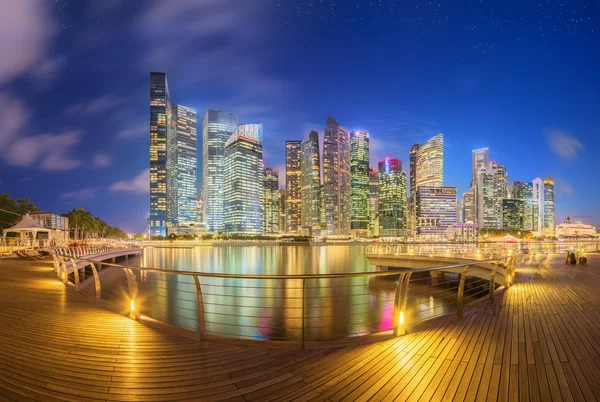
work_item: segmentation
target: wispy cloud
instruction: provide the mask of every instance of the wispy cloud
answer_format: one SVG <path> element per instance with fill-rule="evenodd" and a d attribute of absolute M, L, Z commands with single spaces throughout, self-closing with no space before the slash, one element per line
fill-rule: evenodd
<path fill-rule="evenodd" d="M 121 131 L 117 134 L 117 138 L 122 139 L 128 139 L 140 137 L 149 134 L 149 127 L 148 122 L 144 122 L 139 124 L 139 125 L 127 128 Z"/>
<path fill-rule="evenodd" d="M 575 191 L 574 187 L 569 184 L 565 181 L 559 180 L 555 180 L 555 184 L 556 192 L 559 194 L 563 194 L 570 195 L 574 194 Z"/>
<path fill-rule="evenodd" d="M 93 162 L 94 166 L 99 167 L 105 167 L 109 166 L 112 162 L 112 158 L 110 155 L 104 154 L 97 154 L 93 156 Z"/>
<path fill-rule="evenodd" d="M 65 111 L 65 116 L 72 117 L 79 115 L 86 116 L 95 115 L 112 109 L 121 104 L 121 100 L 113 95 L 102 95 L 88 101 L 71 105 Z"/>
<path fill-rule="evenodd" d="M 75 190 L 77 191 L 68 192 L 61 194 L 61 197 L 65 199 L 84 200 L 91 199 L 95 197 L 97 192 L 98 192 L 99 188 L 83 188 L 85 189 Z"/>
<path fill-rule="evenodd" d="M 110 190 L 117 191 L 129 192 L 141 194 L 145 194 L 149 193 L 149 169 L 146 169 L 132 179 L 119 181 L 113 184 L 109 188 Z"/>
<path fill-rule="evenodd" d="M 35 0 L 10 0 L 2 2 L 2 11 L 0 15 L 0 50 L 0 85 L 21 77 L 31 75 L 39 77 L 45 75 L 42 70 L 55 70 L 57 66 L 56 61 L 52 67 L 48 63 L 52 64 L 49 50 L 57 31 L 55 23 L 51 17 L 49 8 L 46 3 Z"/>
<path fill-rule="evenodd" d="M 0 120 L 2 122 L 0 125 L 0 149 L 4 149 L 15 139 L 23 134 L 24 127 L 29 117 L 25 104 L 14 96 L 13 94 L 6 92 L 0 92 Z"/>
<path fill-rule="evenodd" d="M 7 162 L 13 166 L 32 167 L 38 167 L 43 170 L 59 171 L 72 169 L 81 165 L 81 161 L 70 157 L 74 154 L 73 147 L 79 143 L 81 139 L 81 133 L 74 130 L 55 135 L 53 134 L 46 134 L 24 137 L 18 139 L 11 144 L 9 149 L 5 156 Z"/>
<path fill-rule="evenodd" d="M 561 129 L 551 129 L 548 133 L 548 139 L 551 150 L 558 156 L 563 159 L 571 159 L 576 157 L 579 151 L 583 150 L 584 148 L 583 144 L 575 137 L 571 134 Z"/>

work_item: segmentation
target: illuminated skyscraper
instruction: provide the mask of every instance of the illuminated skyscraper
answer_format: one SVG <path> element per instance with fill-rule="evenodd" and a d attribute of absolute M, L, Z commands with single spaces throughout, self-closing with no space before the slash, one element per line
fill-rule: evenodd
<path fill-rule="evenodd" d="M 416 174 L 415 181 L 417 190 L 420 186 L 437 187 L 443 187 L 443 163 L 444 159 L 443 144 L 443 134 L 440 133 L 432 138 L 418 148 L 416 156 Z"/>
<path fill-rule="evenodd" d="M 462 223 L 476 223 L 476 210 L 475 191 L 464 192 L 462 198 Z"/>
<path fill-rule="evenodd" d="M 177 105 L 177 112 L 176 156 L 176 178 L 175 182 L 176 188 L 175 192 L 176 196 L 176 225 L 189 224 L 197 222 L 197 176 L 197 114 L 196 110 L 185 106 Z"/>
<path fill-rule="evenodd" d="M 350 152 L 349 135 L 337 122 L 333 117 L 329 116 L 326 122 L 323 147 L 323 169 L 324 201 L 326 212 L 327 235 L 346 235 L 350 233 L 350 216 L 351 212 L 350 201 Z"/>
<path fill-rule="evenodd" d="M 176 120 L 174 116 L 176 112 L 170 98 L 166 73 L 150 73 L 150 206 L 149 227 L 151 236 L 166 236 L 167 232 L 168 211 L 167 174 L 167 142 L 176 139 Z"/>
<path fill-rule="evenodd" d="M 546 179 L 536 178 L 533 182 L 533 199 L 537 201 L 539 210 L 538 223 L 538 229 L 540 234 L 549 235 L 553 235 L 555 230 L 554 192 L 554 182 L 551 176 Z"/>
<path fill-rule="evenodd" d="M 525 200 L 519 199 L 504 199 L 502 202 L 502 228 L 508 230 L 524 230 L 524 210 Z"/>
<path fill-rule="evenodd" d="M 410 197 L 408 201 L 409 207 L 409 227 L 410 235 L 414 236 L 416 232 L 416 181 L 417 155 L 419 150 L 421 146 L 420 144 L 414 144 L 411 148 L 409 153 L 410 159 L 409 171 L 410 181 Z"/>
<path fill-rule="evenodd" d="M 266 234 L 279 234 L 279 216 L 280 210 L 279 205 L 280 201 L 279 196 L 279 171 L 269 167 L 264 170 L 264 186 L 263 233 Z"/>
<path fill-rule="evenodd" d="M 286 225 L 286 190 L 284 189 L 280 189 L 278 190 L 279 194 L 279 233 L 285 233 L 286 231 L 285 227 Z"/>
<path fill-rule="evenodd" d="M 224 188 L 223 192 L 224 216 L 224 229 L 227 234 L 262 234 L 263 228 L 263 191 L 264 176 L 262 155 L 262 124 L 241 124 L 225 143 L 224 160 Z"/>
<path fill-rule="evenodd" d="M 448 232 L 448 228 L 452 225 L 456 225 L 457 221 L 457 196 L 455 187 L 441 187 L 417 186 L 417 235 L 422 239 L 440 240 L 446 237 Z"/>
<path fill-rule="evenodd" d="M 532 182 L 514 181 L 512 189 L 512 195 L 511 193 L 512 198 L 524 200 L 533 198 L 533 186 Z"/>
<path fill-rule="evenodd" d="M 369 134 L 365 132 L 352 131 L 350 135 L 350 157 L 351 179 L 351 231 L 356 236 L 364 237 L 368 236 L 369 220 Z"/>
<path fill-rule="evenodd" d="M 301 180 L 301 141 L 286 141 L 286 222 L 285 233 L 295 234 L 299 233 L 301 226 L 301 191 L 302 187 Z"/>
<path fill-rule="evenodd" d="M 301 178 L 301 224 L 303 234 L 311 236 L 319 235 L 321 231 L 321 197 L 320 193 L 321 187 L 320 158 L 318 133 L 312 130 L 306 139 L 301 142 L 301 169 L 302 173 Z"/>
<path fill-rule="evenodd" d="M 527 231 L 531 231 L 533 233 L 539 233 L 539 204 L 537 200 L 533 199 L 524 200 L 523 213 L 523 230 Z"/>
<path fill-rule="evenodd" d="M 378 164 L 379 175 L 379 235 L 383 237 L 399 237 L 407 235 L 408 223 L 407 188 L 407 182 L 406 173 L 402 171 L 402 163 L 397 159 L 387 158 Z"/>
<path fill-rule="evenodd" d="M 487 170 L 489 163 L 489 152 L 488 148 L 481 148 L 483 149 L 472 150 L 472 170 L 471 189 L 473 189 L 476 184 L 477 178 L 477 174 L 482 168 Z"/>
<path fill-rule="evenodd" d="M 205 192 L 204 205 L 204 214 L 208 232 L 223 232 L 224 193 L 224 162 L 225 144 L 239 125 L 237 116 L 226 112 L 208 109 L 203 121 L 203 187 Z"/>
<path fill-rule="evenodd" d="M 500 165 L 495 162 L 490 162 L 487 169 L 483 168 L 479 170 L 475 189 L 476 195 L 476 202 L 477 222 L 480 229 L 502 229 L 502 201 L 509 196 L 508 178 L 505 167 Z"/>
<path fill-rule="evenodd" d="M 377 169 L 371 168 L 369 172 L 369 236 L 379 236 L 379 174 Z"/>

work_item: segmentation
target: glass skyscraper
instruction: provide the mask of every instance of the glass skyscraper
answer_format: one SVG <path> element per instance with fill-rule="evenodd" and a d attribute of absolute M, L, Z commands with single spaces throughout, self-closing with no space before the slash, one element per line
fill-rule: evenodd
<path fill-rule="evenodd" d="M 533 182 L 514 181 L 512 189 L 512 198 L 516 199 L 520 199 L 524 200 L 533 198 Z"/>
<path fill-rule="evenodd" d="M 204 218 L 209 232 L 219 232 L 223 231 L 224 195 L 224 162 L 225 144 L 239 125 L 237 116 L 226 112 L 208 109 L 203 121 L 203 164 L 204 214 Z"/>
<path fill-rule="evenodd" d="M 547 177 L 549 178 L 543 180 L 543 230 L 544 234 L 550 235 L 554 234 L 555 230 L 555 216 L 554 193 L 554 182 L 552 177 Z"/>
<path fill-rule="evenodd" d="M 263 194 L 264 180 L 262 142 L 262 124 L 258 124 L 246 124 L 240 125 L 225 143 L 224 158 L 224 185 L 223 196 L 224 212 L 223 216 L 225 234 L 247 234 L 258 235 L 263 233 Z"/>
<path fill-rule="evenodd" d="M 525 201 L 521 199 L 504 199 L 502 202 L 502 228 L 509 230 L 524 230 L 524 209 Z"/>
<path fill-rule="evenodd" d="M 377 169 L 371 168 L 369 171 L 369 234 L 371 236 L 379 236 L 379 174 Z"/>
<path fill-rule="evenodd" d="M 410 188 L 409 211 L 409 225 L 410 235 L 413 236 L 416 232 L 416 186 L 417 188 L 416 179 L 417 155 L 419 150 L 421 146 L 420 144 L 414 144 L 411 148 L 409 154 L 409 164 Z"/>
<path fill-rule="evenodd" d="M 313 236 L 320 234 L 321 228 L 321 197 L 320 193 L 321 187 L 320 158 L 318 133 L 312 130 L 306 139 L 302 141 L 301 146 L 301 224 L 303 234 Z"/>
<path fill-rule="evenodd" d="M 439 187 L 443 186 L 443 164 L 444 160 L 443 145 L 443 134 L 440 133 L 432 138 L 424 144 L 419 147 L 416 156 L 416 176 L 415 180 L 417 190 L 419 186 Z"/>
<path fill-rule="evenodd" d="M 476 223 L 476 210 L 475 191 L 464 192 L 462 198 L 462 223 Z"/>
<path fill-rule="evenodd" d="M 264 171 L 264 199 L 263 228 L 263 234 L 279 234 L 279 229 L 280 198 L 279 195 L 279 172 L 273 168 L 267 167 Z"/>
<path fill-rule="evenodd" d="M 150 175 L 150 206 L 149 227 L 151 236 L 167 236 L 168 202 L 167 184 L 168 180 L 167 167 L 167 143 L 175 138 L 176 124 L 174 117 L 176 113 L 170 99 L 166 73 L 150 73 Z"/>
<path fill-rule="evenodd" d="M 440 239 L 446 237 L 449 226 L 457 224 L 457 195 L 455 187 L 441 187 L 419 186 L 417 189 L 417 233 L 420 238 Z"/>
<path fill-rule="evenodd" d="M 301 141 L 286 141 L 286 213 L 286 222 L 284 232 L 292 234 L 299 233 L 301 226 L 301 204 L 302 200 L 301 195 L 302 189 L 301 178 L 302 174 L 301 165 Z"/>
<path fill-rule="evenodd" d="M 483 148 L 481 149 L 477 149 L 472 151 L 472 170 L 471 189 L 473 189 L 476 184 L 477 178 L 477 173 L 482 169 L 487 169 L 489 164 L 489 148 Z"/>
<path fill-rule="evenodd" d="M 349 135 L 338 123 L 333 117 L 329 116 L 327 119 L 324 135 L 323 150 L 323 170 L 324 200 L 327 229 L 327 234 L 332 235 L 346 235 L 350 233 L 350 158 L 350 152 Z"/>
<path fill-rule="evenodd" d="M 387 158 L 378 164 L 379 175 L 379 235 L 385 237 L 395 237 L 406 236 L 408 227 L 407 188 L 407 180 L 405 172 L 402 171 L 402 163 L 397 159 L 391 158 Z"/>
<path fill-rule="evenodd" d="M 490 162 L 487 169 L 484 168 L 480 169 L 477 175 L 476 192 L 476 202 L 477 222 L 480 229 L 502 229 L 502 200 L 509 197 L 509 188 L 507 172 L 505 167 L 500 165 L 495 162 Z"/>
<path fill-rule="evenodd" d="M 197 157 L 197 114 L 196 110 L 185 106 L 177 105 L 177 112 L 176 156 L 176 178 L 175 183 L 176 187 L 175 191 L 176 197 L 176 225 L 193 223 L 197 222 Z"/>
<path fill-rule="evenodd" d="M 369 134 L 365 132 L 352 131 L 350 135 L 350 158 L 351 180 L 351 230 L 354 235 L 364 237 L 368 236 L 369 222 Z"/>

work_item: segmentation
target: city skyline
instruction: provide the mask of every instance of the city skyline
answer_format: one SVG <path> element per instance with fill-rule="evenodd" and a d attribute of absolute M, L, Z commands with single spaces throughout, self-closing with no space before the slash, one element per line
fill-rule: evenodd
<path fill-rule="evenodd" d="M 24 0 L 4 9 L 6 17 L 27 15 L 34 46 L 25 43 L 21 32 L 8 30 L 19 49 L 28 49 L 28 58 L 2 57 L 0 64 L 0 94 L 5 124 L 0 135 L 6 150 L 0 163 L 16 178 L 1 178 L 0 191 L 29 198 L 46 211 L 61 211 L 81 206 L 129 231 L 143 232 L 148 209 L 148 71 L 163 71 L 169 75 L 169 89 L 176 103 L 197 110 L 200 119 L 209 107 L 239 115 L 239 122 L 264 122 L 264 160 L 278 172 L 281 184 L 285 161 L 285 140 L 304 137 L 310 130 L 317 130 L 321 141 L 326 117 L 332 114 L 346 130 L 370 132 L 371 168 L 386 157 L 398 158 L 408 167 L 410 147 L 442 132 L 445 136 L 444 185 L 457 187 L 457 195 L 469 191 L 472 177 L 471 150 L 489 147 L 490 157 L 508 168 L 509 182 L 553 177 L 557 224 L 569 215 L 596 225 L 600 222 L 597 188 L 590 164 L 599 140 L 593 134 L 598 124 L 600 82 L 588 55 L 598 53 L 597 5 L 549 3 L 542 8 L 526 3 L 520 7 L 521 22 L 502 20 L 488 4 L 452 5 L 422 4 L 418 9 L 384 2 L 371 8 L 320 3 L 310 13 L 322 17 L 317 24 L 308 24 L 308 3 L 300 2 L 298 10 L 287 4 L 260 3 L 262 7 L 205 8 L 174 0 L 170 14 L 159 20 L 159 3 L 90 2 L 80 6 L 70 2 L 36 7 L 36 13 L 18 12 L 32 2 Z M 190 25 L 178 17 L 192 15 L 201 26 L 224 15 L 226 23 L 212 25 L 202 32 L 185 29 Z M 239 33 L 239 22 L 252 18 L 256 23 L 256 36 Z M 339 34 L 329 38 L 328 26 L 336 26 Z M 425 37 L 418 24 L 427 24 L 429 34 Z M 202 155 L 198 152 L 198 172 L 203 167 Z M 509 5 L 498 5 L 498 10 L 510 11 Z M 231 64 L 232 55 L 243 54 Z"/>

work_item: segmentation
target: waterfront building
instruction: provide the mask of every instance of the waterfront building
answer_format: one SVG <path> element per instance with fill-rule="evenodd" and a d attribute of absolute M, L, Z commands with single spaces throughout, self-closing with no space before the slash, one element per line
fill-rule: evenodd
<path fill-rule="evenodd" d="M 525 200 L 533 198 L 533 182 L 514 181 L 511 194 L 511 198 Z"/>
<path fill-rule="evenodd" d="M 173 172 L 176 176 L 174 181 L 175 187 L 174 191 L 175 197 L 175 216 L 174 223 L 178 225 L 193 223 L 197 221 L 197 213 L 196 209 L 198 185 L 197 180 L 197 110 L 185 106 L 177 105 L 177 113 L 176 148 L 174 161 L 175 167 Z"/>
<path fill-rule="evenodd" d="M 451 242 L 460 243 L 467 243 L 476 242 L 478 239 L 478 225 L 475 223 L 466 223 L 462 224 L 454 224 L 449 226 L 447 232 L 447 240 Z"/>
<path fill-rule="evenodd" d="M 462 218 L 461 222 L 466 224 L 469 223 L 476 223 L 476 212 L 475 191 L 469 191 L 463 193 L 461 205 L 462 209 Z"/>
<path fill-rule="evenodd" d="M 402 163 L 398 159 L 392 158 L 387 158 L 378 164 L 379 188 L 379 235 L 383 237 L 402 237 L 407 236 L 408 224 L 407 183 L 406 173 L 402 171 Z"/>
<path fill-rule="evenodd" d="M 209 232 L 222 232 L 224 229 L 224 190 L 225 186 L 224 177 L 224 164 L 225 144 L 232 135 L 238 126 L 238 119 L 236 115 L 227 112 L 209 109 L 206 113 L 203 122 L 202 167 L 204 195 L 204 218 Z"/>
<path fill-rule="evenodd" d="M 69 218 L 67 217 L 52 213 L 31 213 L 30 216 L 32 220 L 40 224 L 44 228 L 49 230 L 48 235 L 48 240 L 54 240 L 54 244 L 59 245 L 63 245 L 69 242 Z M 41 231 L 38 236 L 43 235 Z"/>
<path fill-rule="evenodd" d="M 343 129 L 333 117 L 329 116 L 327 119 L 324 135 L 323 150 L 323 169 L 324 201 L 327 227 L 326 231 L 328 235 L 348 235 L 350 232 L 350 216 L 351 212 L 350 201 L 350 141 L 348 133 Z"/>
<path fill-rule="evenodd" d="M 352 131 L 350 135 L 350 157 L 351 179 L 351 232 L 353 236 L 364 237 L 368 237 L 369 221 L 369 134 L 366 132 Z"/>
<path fill-rule="evenodd" d="M 474 189 L 477 181 L 477 173 L 482 169 L 487 169 L 489 164 L 489 152 L 488 148 L 477 149 L 472 151 L 472 176 L 470 189 Z"/>
<path fill-rule="evenodd" d="M 567 217 L 564 222 L 564 223 L 556 225 L 555 231 L 555 235 L 559 238 L 569 238 L 573 239 L 584 238 L 596 238 L 598 235 L 595 227 L 589 224 L 585 224 L 580 221 L 573 223 L 570 217 Z"/>
<path fill-rule="evenodd" d="M 150 236 L 167 236 L 167 211 L 168 207 L 167 180 L 167 140 L 175 138 L 176 124 L 174 117 L 176 113 L 171 102 L 166 74 L 154 72 L 150 74 L 150 194 Z"/>
<path fill-rule="evenodd" d="M 224 209 L 223 220 L 225 234 L 240 234 L 261 235 L 263 230 L 263 183 L 264 179 L 262 143 L 262 123 L 256 124 L 243 124 L 239 126 L 225 143 L 224 160 L 224 182 L 223 199 Z"/>
<path fill-rule="evenodd" d="M 376 168 L 370 168 L 369 171 L 369 236 L 374 237 L 379 237 L 379 174 Z"/>
<path fill-rule="evenodd" d="M 535 234 L 539 232 L 539 203 L 534 199 L 525 199 L 523 207 L 523 231 L 529 231 Z"/>
<path fill-rule="evenodd" d="M 298 234 L 301 227 L 301 190 L 302 186 L 301 181 L 301 141 L 286 141 L 286 200 L 285 204 L 286 210 L 285 214 L 286 218 L 285 232 L 291 234 Z"/>
<path fill-rule="evenodd" d="M 419 150 L 421 146 L 420 144 L 414 144 L 411 148 L 409 154 L 409 162 L 410 190 L 410 195 L 408 203 L 409 205 L 409 232 L 412 237 L 416 234 L 416 188 L 417 186 L 416 181 L 417 155 Z"/>
<path fill-rule="evenodd" d="M 508 230 L 524 230 L 524 209 L 525 201 L 520 199 L 504 199 L 502 202 L 502 228 Z"/>
<path fill-rule="evenodd" d="M 320 158 L 318 133 L 312 130 L 306 139 L 301 142 L 301 220 L 302 234 L 310 236 L 316 236 L 320 234 L 321 230 L 321 197 L 320 193 L 321 187 Z"/>
<path fill-rule="evenodd" d="M 551 176 L 546 179 L 536 178 L 533 182 L 533 199 L 537 201 L 539 210 L 538 225 L 539 233 L 545 235 L 553 235 L 555 227 L 554 196 L 554 182 Z"/>
<path fill-rule="evenodd" d="M 509 198 L 508 178 L 505 167 L 491 161 L 487 169 L 483 168 L 478 171 L 475 189 L 476 204 L 477 222 L 480 229 L 502 229 L 502 200 Z"/>
<path fill-rule="evenodd" d="M 279 196 L 279 172 L 273 168 L 267 167 L 264 171 L 264 193 L 263 200 L 264 204 L 263 211 L 263 234 L 279 234 L 279 216 L 280 212 L 279 203 L 280 203 Z"/>
<path fill-rule="evenodd" d="M 279 233 L 285 233 L 286 231 L 285 226 L 286 228 L 286 190 L 284 189 L 280 189 L 278 190 L 279 194 L 279 221 L 278 225 L 279 229 Z"/>
<path fill-rule="evenodd" d="M 457 196 L 455 187 L 441 187 L 417 186 L 417 234 L 419 239 L 438 240 L 444 239 L 447 235 L 448 227 L 457 223 Z"/>
<path fill-rule="evenodd" d="M 420 186 L 437 187 L 443 187 L 443 163 L 444 159 L 443 146 L 443 134 L 440 133 L 429 140 L 418 148 L 416 155 L 416 175 L 415 179 L 416 191 Z"/>

